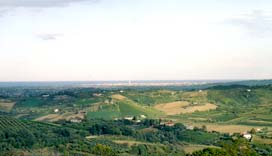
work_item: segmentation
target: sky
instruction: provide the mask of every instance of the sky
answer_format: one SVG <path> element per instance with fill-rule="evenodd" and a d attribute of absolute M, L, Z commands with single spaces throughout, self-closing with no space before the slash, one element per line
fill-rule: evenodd
<path fill-rule="evenodd" d="M 243 79 L 272 79 L 272 0 L 204 0 L 192 0 L 188 1 L 182 0 L 0 0 L 0 81 L 86 81 L 109 80 L 168 80 Z"/>

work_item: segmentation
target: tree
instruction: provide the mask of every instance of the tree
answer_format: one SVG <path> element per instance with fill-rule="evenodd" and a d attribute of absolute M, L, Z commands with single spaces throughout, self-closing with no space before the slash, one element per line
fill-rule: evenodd
<path fill-rule="evenodd" d="M 93 147 L 92 152 L 92 153 L 100 156 L 111 156 L 115 155 L 113 151 L 110 146 L 99 144 L 97 144 Z"/>
<path fill-rule="evenodd" d="M 202 125 L 202 129 L 203 131 L 207 131 L 207 126 L 206 125 Z"/>
<path fill-rule="evenodd" d="M 253 127 L 250 131 L 251 134 L 256 134 L 256 129 L 254 128 Z"/>
<path fill-rule="evenodd" d="M 223 144 L 223 149 L 231 156 L 254 156 L 258 154 L 253 150 L 255 149 L 252 149 L 247 140 L 243 139 L 244 138 L 240 138 L 235 140 L 231 143 L 227 144 L 228 143 Z"/>
<path fill-rule="evenodd" d="M 198 151 L 193 152 L 191 155 L 189 153 L 188 156 L 228 156 L 228 155 L 224 150 L 215 148 L 205 148 L 205 149 Z"/>

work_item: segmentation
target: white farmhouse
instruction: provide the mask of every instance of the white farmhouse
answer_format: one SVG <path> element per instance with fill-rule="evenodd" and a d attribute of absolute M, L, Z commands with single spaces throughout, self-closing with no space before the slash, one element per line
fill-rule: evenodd
<path fill-rule="evenodd" d="M 146 118 L 146 116 L 144 115 L 140 115 L 141 118 Z"/>
<path fill-rule="evenodd" d="M 78 123 L 82 122 L 82 119 L 80 118 L 74 117 L 76 118 L 72 118 L 71 117 L 70 122 L 76 123 Z"/>
<path fill-rule="evenodd" d="M 251 134 L 247 132 L 243 132 L 244 133 L 240 133 L 242 134 L 240 135 L 248 140 L 252 139 L 252 134 Z"/>
<path fill-rule="evenodd" d="M 41 96 L 45 98 L 49 97 L 49 94 L 46 94 L 44 95 Z"/>
<path fill-rule="evenodd" d="M 249 140 L 253 137 L 252 136 L 251 134 L 244 134 L 243 137 Z"/>
<path fill-rule="evenodd" d="M 133 117 L 124 117 L 124 119 L 129 120 L 133 120 Z"/>
<path fill-rule="evenodd" d="M 185 126 L 187 130 L 194 130 L 194 126 L 190 125 L 187 125 Z"/>

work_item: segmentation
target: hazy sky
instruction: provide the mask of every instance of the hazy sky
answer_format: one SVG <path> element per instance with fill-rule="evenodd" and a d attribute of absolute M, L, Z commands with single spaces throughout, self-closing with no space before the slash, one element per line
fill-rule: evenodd
<path fill-rule="evenodd" d="M 153 0 L 0 0 L 0 81 L 27 81 L 86 80 L 140 80 L 147 79 L 151 80 L 174 79 L 265 79 L 272 78 L 272 0 Z"/>

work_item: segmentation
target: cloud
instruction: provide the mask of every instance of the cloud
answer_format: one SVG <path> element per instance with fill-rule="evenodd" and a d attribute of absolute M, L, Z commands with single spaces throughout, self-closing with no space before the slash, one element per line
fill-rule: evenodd
<path fill-rule="evenodd" d="M 0 9 L 0 17 L 1 17 L 7 12 L 9 11 L 6 9 Z"/>
<path fill-rule="evenodd" d="M 24 0 L 26 1 L 18 0 L 1 0 L 0 2 L 0 6 L 5 7 L 45 7 L 58 5 L 64 2 L 62 1 L 64 0 L 56 1 L 56 4 L 55 2 L 54 4 L 52 0 Z"/>
<path fill-rule="evenodd" d="M 270 13 L 259 10 L 255 10 L 250 13 L 241 15 L 241 16 L 230 19 L 227 22 L 237 26 L 239 26 L 243 28 L 249 32 L 250 34 L 251 35 L 259 37 L 264 37 L 271 36 L 272 34 L 272 14 Z"/>
<path fill-rule="evenodd" d="M 37 11 L 38 8 L 40 12 L 40 9 L 56 7 L 64 7 L 72 3 L 85 2 L 91 3 L 92 4 L 100 2 L 102 0 L 0 0 L 0 18 L 7 14 L 9 12 L 13 12 L 13 9 L 20 8 L 20 7 L 33 9 L 30 11 Z M 37 10 L 32 10 L 35 9 Z"/>
<path fill-rule="evenodd" d="M 63 34 L 59 33 L 55 33 L 51 34 L 40 34 L 36 35 L 37 37 L 43 40 L 55 40 L 59 37 L 63 36 Z"/>
<path fill-rule="evenodd" d="M 98 2 L 98 0 L 0 0 L 0 7 L 39 7 L 43 8 L 52 7 L 64 6 L 70 3 L 77 2 L 87 1 L 95 3 L 96 2 Z"/>

